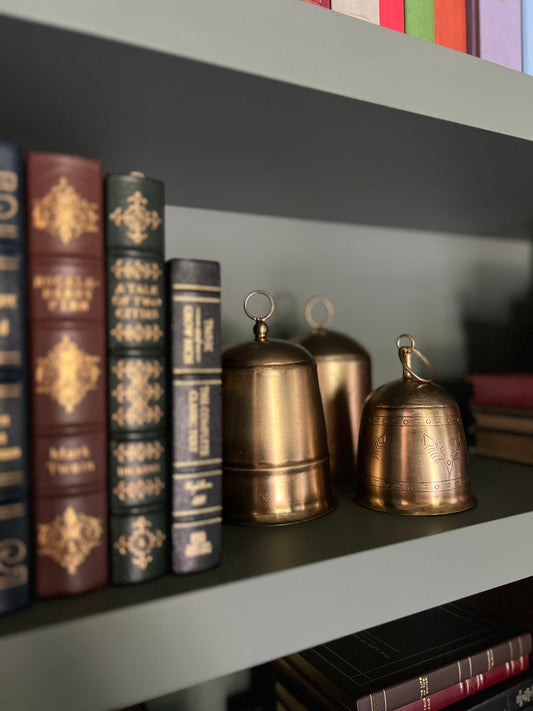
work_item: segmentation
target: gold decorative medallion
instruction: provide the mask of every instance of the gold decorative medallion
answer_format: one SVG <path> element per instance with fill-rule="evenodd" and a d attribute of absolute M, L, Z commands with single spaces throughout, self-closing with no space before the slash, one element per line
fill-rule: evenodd
<path fill-rule="evenodd" d="M 164 446 L 158 441 L 153 442 L 121 443 L 113 450 L 113 454 L 121 464 L 130 463 L 143 462 L 149 460 L 158 460 L 164 452 Z"/>
<path fill-rule="evenodd" d="M 122 502 L 129 500 L 143 500 L 148 497 L 159 496 L 161 492 L 165 489 L 165 484 L 158 476 L 154 479 L 139 479 L 135 481 L 120 481 L 117 486 L 113 488 L 113 494 Z"/>
<path fill-rule="evenodd" d="M 152 551 L 156 548 L 160 548 L 167 537 L 161 530 L 151 531 L 152 523 L 143 516 L 139 516 L 132 525 L 133 532 L 130 536 L 122 535 L 119 538 L 114 544 L 114 548 L 122 555 L 131 555 L 133 564 L 145 571 L 148 566 L 153 560 Z"/>
<path fill-rule="evenodd" d="M 162 398 L 164 391 L 160 385 L 149 381 L 159 378 L 163 371 L 163 365 L 157 360 L 147 361 L 139 359 L 132 359 L 128 360 L 119 360 L 111 370 L 120 382 L 111 392 L 112 397 L 120 404 L 111 418 L 122 427 L 127 426 L 140 426 L 150 424 L 158 424 L 164 416 L 163 409 L 156 403 Z"/>
<path fill-rule="evenodd" d="M 67 336 L 63 336 L 62 340 L 53 347 L 45 357 L 38 357 L 35 372 L 35 380 L 38 393 L 50 395 L 70 414 L 85 397 L 88 392 L 96 389 L 101 370 L 99 366 L 101 357 L 87 354 L 82 350 Z"/>
<path fill-rule="evenodd" d="M 150 280 L 156 282 L 162 275 L 162 270 L 157 262 L 150 262 L 130 261 L 121 259 L 117 259 L 113 264 L 110 270 L 118 281 L 127 280 L 143 281 Z"/>
<path fill-rule="evenodd" d="M 118 207 L 109 215 L 109 219 L 119 228 L 125 225 L 127 237 L 138 246 L 148 238 L 148 229 L 155 230 L 163 222 L 156 210 L 147 210 L 148 199 L 144 198 L 140 191 L 135 191 L 131 196 L 127 198 L 128 207 L 125 209 Z"/>
<path fill-rule="evenodd" d="M 93 548 L 97 547 L 102 543 L 103 529 L 101 519 L 76 511 L 72 506 L 68 506 L 63 514 L 59 514 L 49 523 L 43 523 L 37 524 L 38 555 L 49 556 L 67 570 L 70 575 L 74 575 L 79 567 L 83 564 Z"/>
<path fill-rule="evenodd" d="M 52 187 L 46 196 L 35 201 L 32 211 L 32 219 L 34 227 L 60 239 L 63 244 L 67 245 L 74 239 L 78 239 L 83 233 L 99 233 L 99 217 L 97 205 L 83 198 L 68 182 L 67 177 L 61 177 L 56 185 Z"/>

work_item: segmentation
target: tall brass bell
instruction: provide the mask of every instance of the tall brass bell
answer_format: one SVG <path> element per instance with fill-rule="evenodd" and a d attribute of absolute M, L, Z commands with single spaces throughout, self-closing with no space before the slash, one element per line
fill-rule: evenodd
<path fill-rule="evenodd" d="M 273 313 L 274 303 L 268 292 L 254 291 L 245 298 L 244 307 L 246 314 L 255 321 L 255 340 L 228 349 L 223 354 L 223 507 L 225 522 L 247 525 L 279 525 L 297 523 L 325 515 L 334 509 L 336 504 L 331 489 L 329 462 L 324 415 L 320 396 L 316 364 L 311 354 L 301 346 L 277 339 L 268 339 L 266 321 Z M 263 317 L 252 316 L 248 309 L 248 301 L 254 294 L 264 294 L 270 301 L 270 311 Z"/>
<path fill-rule="evenodd" d="M 353 478 L 353 473 L 356 469 L 359 429 L 362 410 L 364 401 L 371 389 L 371 367 L 370 356 L 362 346 L 350 337 L 329 329 L 334 313 L 333 306 L 329 300 L 321 295 L 308 300 L 305 309 L 305 317 L 313 331 L 297 336 L 294 340 L 308 349 L 313 355 L 317 363 L 318 376 L 325 417 L 331 472 L 334 479 Z M 313 315 L 313 309 L 320 304 L 325 310 L 325 319 L 319 322 Z"/>
<path fill-rule="evenodd" d="M 476 500 L 472 493 L 467 468 L 468 451 L 459 407 L 450 395 L 441 387 L 432 382 L 433 376 L 426 378 L 417 375 L 412 364 L 412 357 L 415 353 L 431 372 L 430 362 L 415 348 L 415 341 L 411 336 L 404 334 L 396 340 L 403 368 L 403 378 L 380 387 L 370 395 L 364 405 L 360 431 L 358 465 L 354 498 L 359 504 L 385 512 L 413 515 L 433 515 L 459 512 L 476 506 Z M 405 338 L 410 345 L 401 345 Z"/>

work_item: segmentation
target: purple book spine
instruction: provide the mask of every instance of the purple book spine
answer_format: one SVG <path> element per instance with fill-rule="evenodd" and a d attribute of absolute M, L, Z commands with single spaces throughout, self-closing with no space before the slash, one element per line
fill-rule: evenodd
<path fill-rule="evenodd" d="M 521 0 L 499 0 L 495 2 L 489 2 L 483 1 L 479 2 L 479 18 L 480 58 L 518 71 L 522 70 L 521 8 Z"/>

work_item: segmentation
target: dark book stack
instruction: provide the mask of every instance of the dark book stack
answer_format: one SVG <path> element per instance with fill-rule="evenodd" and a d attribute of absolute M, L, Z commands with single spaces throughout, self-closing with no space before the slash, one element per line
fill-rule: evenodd
<path fill-rule="evenodd" d="M 176 574 L 200 571 L 217 566 L 221 559 L 222 510 L 222 365 L 221 348 L 220 263 L 212 261 L 193 259 L 172 259 L 168 261 L 169 355 L 169 372 L 172 379 L 171 396 L 172 403 L 170 440 L 172 452 L 172 499 L 171 503 L 172 533 L 171 553 L 172 569 Z"/>
<path fill-rule="evenodd" d="M 103 230 L 103 175 L 100 161 L 65 154 L 31 153 L 27 155 L 27 272 L 32 464 L 31 469 L 33 520 L 35 539 L 35 584 L 37 597 L 72 595 L 105 586 L 108 580 L 107 449 L 107 410 L 104 235 Z"/>
<path fill-rule="evenodd" d="M 24 195 L 25 187 L 23 162 L 19 146 L 3 140 L 0 144 L 0 394 L 0 613 L 5 613 L 27 605 L 29 601 L 29 571 L 30 529 L 28 491 L 27 399 L 25 332 L 25 270 Z"/>
<path fill-rule="evenodd" d="M 137 173 L 126 175 L 107 175 L 105 187 L 106 222 L 108 325 L 109 469 L 110 531 L 110 580 L 112 584 L 140 582 L 160 575 L 167 571 L 167 541 L 166 406 L 165 387 L 166 371 L 164 300 L 165 296 L 164 229 L 164 187 L 162 182 Z"/>
<path fill-rule="evenodd" d="M 460 603 L 451 603 L 332 641 L 277 660 L 272 663 L 275 693 L 278 701 L 288 709 L 342 709 L 359 711 L 435 711 L 467 698 L 489 687 L 497 692 L 499 683 L 528 671 L 532 644 L 531 634 L 477 612 Z"/>

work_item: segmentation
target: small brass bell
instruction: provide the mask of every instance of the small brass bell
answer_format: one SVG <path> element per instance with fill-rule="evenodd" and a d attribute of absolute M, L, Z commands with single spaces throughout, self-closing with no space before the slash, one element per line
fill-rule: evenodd
<path fill-rule="evenodd" d="M 358 464 L 354 501 L 370 508 L 392 513 L 412 515 L 433 515 L 459 512 L 476 506 L 476 500 L 472 493 L 467 470 L 468 451 L 459 407 L 450 395 L 441 387 L 433 383 L 433 376 L 424 379 L 413 370 L 412 357 L 415 353 L 431 372 L 431 366 L 427 360 L 415 347 L 415 341 L 411 336 L 404 334 L 396 340 L 403 368 L 403 378 L 382 386 L 369 395 L 363 409 L 360 432 Z M 410 345 L 401 345 L 405 338 Z"/>
<path fill-rule="evenodd" d="M 336 504 L 331 489 L 325 422 L 319 388 L 316 363 L 310 353 L 301 346 L 278 339 L 268 339 L 266 320 L 273 314 L 274 301 L 266 291 L 252 291 L 244 300 L 244 311 L 255 322 L 255 340 L 228 349 L 223 354 L 223 507 L 225 522 L 246 525 L 279 525 L 297 523 L 322 516 L 334 510 Z M 263 317 L 253 316 L 248 309 L 248 301 L 254 294 L 263 294 L 270 300 L 270 311 Z"/>
<path fill-rule="evenodd" d="M 360 420 L 364 401 L 371 389 L 371 367 L 370 356 L 359 343 L 347 336 L 329 329 L 334 313 L 333 306 L 329 300 L 321 295 L 308 300 L 305 309 L 305 317 L 312 330 L 293 339 L 312 353 L 317 363 L 319 383 L 325 416 L 331 472 L 334 479 L 352 478 L 356 467 Z M 313 308 L 319 304 L 325 309 L 325 319 L 320 322 L 313 317 Z"/>

